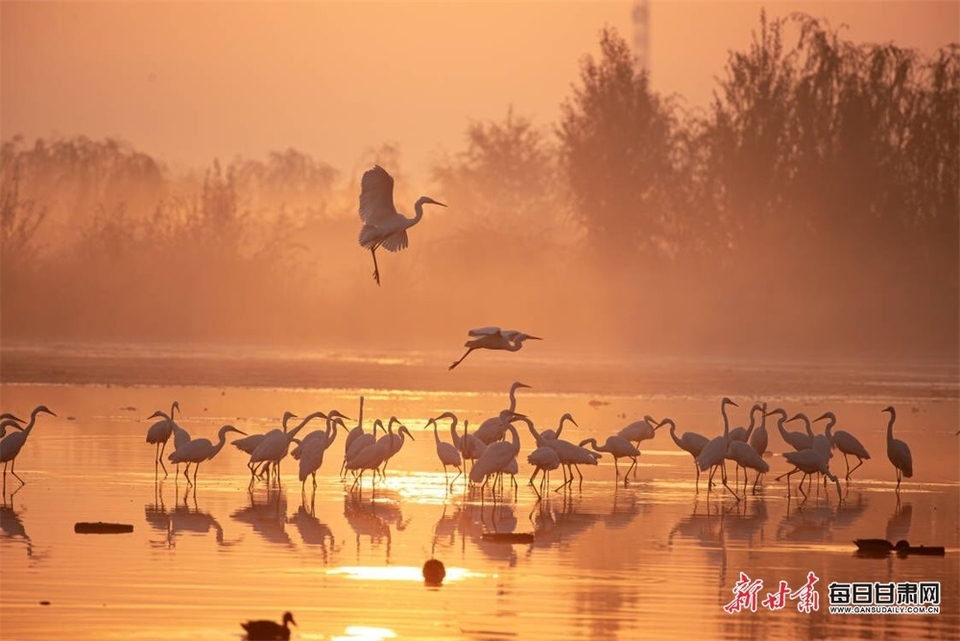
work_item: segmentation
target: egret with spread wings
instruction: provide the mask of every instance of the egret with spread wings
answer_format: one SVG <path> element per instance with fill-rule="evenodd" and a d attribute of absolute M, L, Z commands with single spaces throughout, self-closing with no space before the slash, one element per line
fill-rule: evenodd
<path fill-rule="evenodd" d="M 528 339 L 541 340 L 541 338 L 523 333 L 515 330 L 503 330 L 495 325 L 468 330 L 468 334 L 472 339 L 465 342 L 467 350 L 463 356 L 452 364 L 449 368 L 451 370 L 458 366 L 471 352 L 477 349 L 486 349 L 512 351 L 518 351 L 522 346 L 523 341 Z"/>
<path fill-rule="evenodd" d="M 377 248 L 383 246 L 387 251 L 395 252 L 406 248 L 408 244 L 407 229 L 418 223 L 422 219 L 424 203 L 447 206 L 426 196 L 421 196 L 414 204 L 415 216 L 411 219 L 399 213 L 395 207 L 393 199 L 394 179 L 381 167 L 377 165 L 364 173 L 361 182 L 361 192 L 359 200 L 359 214 L 363 224 L 359 236 L 359 242 L 362 247 L 371 251 L 375 267 L 373 277 L 379 286 L 380 281 L 375 252 Z"/>

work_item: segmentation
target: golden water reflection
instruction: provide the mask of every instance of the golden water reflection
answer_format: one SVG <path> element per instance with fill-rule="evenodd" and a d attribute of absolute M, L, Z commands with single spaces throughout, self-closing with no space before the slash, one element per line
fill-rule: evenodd
<path fill-rule="evenodd" d="M 364 580 L 405 581 L 413 581 L 423 583 L 424 579 L 421 567 L 411 566 L 344 566 L 326 570 L 327 575 L 341 575 L 351 579 Z M 484 578 L 489 576 L 483 573 L 473 572 L 465 568 L 445 566 L 446 572 L 444 580 L 444 584 L 463 580 L 469 578 Z"/>
<path fill-rule="evenodd" d="M 720 638 L 743 639 L 827 638 L 948 638 L 960 624 L 960 483 L 957 476 L 956 403 L 922 405 L 910 439 L 916 461 L 945 460 L 920 468 L 898 498 L 892 491 L 895 481 L 882 457 L 882 425 L 869 446 L 880 452 L 844 488 L 845 502 L 815 486 L 809 500 L 787 495 L 786 486 L 770 478 L 738 502 L 725 492 L 696 491 L 689 457 L 662 436 L 646 442 L 637 477 L 628 487 L 616 482 L 610 458 L 585 473 L 583 492 L 554 492 L 559 479 L 540 497 L 525 483 L 531 471 L 521 462 L 520 488 L 497 499 L 445 482 L 432 436 L 407 443 L 389 467 L 386 480 L 355 494 L 339 476 L 339 457 L 331 457 L 320 471 L 317 489 L 302 492 L 293 467 L 285 460 L 281 487 L 257 483 L 250 492 L 244 458 L 233 448 L 224 448 L 195 487 L 185 487 L 180 477 L 154 478 L 151 447 L 144 443 L 142 420 L 117 418 L 116 409 L 178 397 L 192 429 L 194 405 L 239 424 L 261 426 L 286 408 L 353 406 L 357 389 L 335 396 L 303 391 L 188 389 L 60 386 L 2 386 L 4 404 L 16 409 L 43 399 L 52 407 L 76 406 L 77 421 L 53 423 L 34 435 L 17 468 L 29 483 L 4 497 L 0 511 L 0 638 L 54 639 L 66 628 L 75 640 L 241 638 L 240 622 L 293 612 L 298 623 L 292 639 L 499 639 Z M 941 581 L 944 598 L 941 615 L 916 617 L 839 617 L 825 612 L 826 588 L 821 591 L 821 611 L 809 615 L 790 610 L 724 613 L 740 571 L 773 587 L 779 579 L 799 586 L 811 570 L 823 581 Z M 426 394 L 399 409 L 367 400 L 369 415 L 430 416 L 447 404 L 468 406 L 471 423 L 502 403 L 502 395 L 454 398 Z M 857 559 L 852 538 L 906 538 L 913 544 L 947 545 L 946 558 Z M 568 425 L 572 440 L 601 433 L 603 422 L 583 406 L 590 398 L 532 398 L 530 414 L 555 417 L 568 408 L 581 420 L 579 430 Z M 133 523 L 134 533 L 122 535 L 75 535 L 75 521 Z M 442 588 L 424 587 L 421 565 L 434 557 L 448 568 Z M 674 399 L 676 416 L 717 418 L 715 401 L 690 407 Z M 487 534 L 533 534 L 533 542 L 517 543 Z M 775 455 L 770 471 L 783 471 L 783 459 Z"/>

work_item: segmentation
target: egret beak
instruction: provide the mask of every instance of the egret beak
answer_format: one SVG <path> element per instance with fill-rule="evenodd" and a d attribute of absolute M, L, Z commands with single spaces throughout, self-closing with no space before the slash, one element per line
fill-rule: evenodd
<path fill-rule="evenodd" d="M 528 339 L 535 340 L 544 340 L 540 337 L 538 337 L 530 335 L 526 335 L 527 340 Z"/>

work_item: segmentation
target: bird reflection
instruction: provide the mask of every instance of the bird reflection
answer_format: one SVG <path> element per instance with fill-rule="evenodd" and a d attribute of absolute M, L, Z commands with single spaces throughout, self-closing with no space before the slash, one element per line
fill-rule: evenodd
<path fill-rule="evenodd" d="M 154 486 L 154 502 L 145 504 L 144 509 L 145 520 L 148 526 L 153 530 L 162 533 L 163 537 L 162 541 L 151 540 L 150 543 L 152 547 L 173 547 L 173 541 L 170 520 L 170 516 L 165 507 L 162 490 L 162 479 L 155 479 Z"/>
<path fill-rule="evenodd" d="M 855 501 L 851 501 L 849 497 L 845 497 L 844 502 L 838 505 L 833 522 L 835 528 L 844 528 L 849 527 L 866 513 L 869 504 L 866 493 L 861 492 L 857 492 Z"/>
<path fill-rule="evenodd" d="M 912 503 L 906 503 L 901 504 L 898 498 L 895 508 L 888 521 L 887 525 L 885 538 L 890 541 L 909 540 L 909 536 L 912 518 Z"/>
<path fill-rule="evenodd" d="M 724 525 L 725 516 L 720 505 L 714 503 L 715 508 L 712 514 L 710 501 L 706 500 L 706 506 L 703 512 L 699 511 L 699 499 L 694 499 L 693 510 L 689 516 L 682 517 L 674 526 L 668 534 L 668 548 L 672 548 L 676 537 L 678 536 L 695 540 L 705 553 L 710 566 L 719 568 L 718 584 L 722 590 L 726 582 L 727 560 Z"/>
<path fill-rule="evenodd" d="M 20 517 L 20 514 L 16 512 L 13 506 L 13 498 L 19 488 L 8 496 L 3 496 L 3 502 L 0 506 L 0 531 L 2 531 L 3 538 L 23 542 L 26 552 L 28 558 L 35 559 L 43 558 L 44 555 L 39 554 L 35 554 L 34 546 L 32 540 L 26 532 L 25 527 Z"/>
<path fill-rule="evenodd" d="M 390 563 L 391 547 L 391 530 L 388 522 L 377 513 L 385 510 L 384 506 L 374 502 L 366 503 L 351 495 L 344 495 L 344 515 L 349 525 L 356 535 L 356 549 L 358 562 L 360 558 L 361 544 L 361 537 L 369 537 L 371 548 L 385 545 L 386 562 Z"/>
<path fill-rule="evenodd" d="M 763 542 L 764 525 L 769 517 L 765 500 L 761 495 L 751 501 L 747 498 L 743 502 L 732 504 L 724 516 L 724 529 L 728 540 L 734 540 L 743 541 L 751 544 L 757 541 Z"/>
<path fill-rule="evenodd" d="M 237 510 L 229 517 L 233 520 L 250 525 L 254 531 L 268 542 L 287 547 L 295 547 L 285 529 L 287 500 L 285 490 L 278 486 L 271 486 L 266 488 L 248 491 L 250 505 Z M 257 501 L 258 496 L 265 496 L 265 500 Z"/>
<path fill-rule="evenodd" d="M 309 507 L 305 502 L 300 505 L 296 514 L 291 521 L 297 529 L 304 544 L 320 548 L 324 566 L 329 563 L 329 552 L 336 552 L 335 538 L 329 526 L 318 519 L 315 515 L 315 491 L 310 498 Z"/>
<path fill-rule="evenodd" d="M 223 529 L 219 522 L 209 513 L 200 510 L 197 505 L 196 492 L 196 486 L 186 488 L 183 498 L 182 505 L 178 504 L 170 514 L 170 531 L 172 539 L 184 532 L 190 532 L 200 534 L 207 534 L 210 530 L 214 531 L 217 544 L 224 547 L 233 545 L 239 541 L 229 542 L 225 541 Z M 192 497 L 192 507 L 188 503 Z"/>
<path fill-rule="evenodd" d="M 831 526 L 836 514 L 831 506 L 825 502 L 821 502 L 811 505 L 806 501 L 793 501 L 788 497 L 785 515 L 777 526 L 776 537 L 778 541 L 821 542 L 831 539 Z"/>
<path fill-rule="evenodd" d="M 615 498 L 613 510 L 608 514 L 587 512 L 579 509 L 580 500 L 570 494 L 560 497 L 555 496 L 546 498 L 535 506 L 535 510 L 529 517 L 534 526 L 535 535 L 534 548 L 552 547 L 568 543 L 601 521 L 611 523 L 615 527 L 622 527 L 624 517 L 633 518 L 636 514 L 636 506 L 626 501 L 620 505 Z"/>

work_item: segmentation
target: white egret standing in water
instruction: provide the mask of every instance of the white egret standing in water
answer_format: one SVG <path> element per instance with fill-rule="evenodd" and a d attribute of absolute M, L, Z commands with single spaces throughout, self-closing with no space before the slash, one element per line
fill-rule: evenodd
<path fill-rule="evenodd" d="M 156 422 L 149 427 L 146 436 L 146 442 L 152 444 L 156 444 L 156 452 L 155 467 L 157 463 L 163 468 L 166 477 L 168 474 L 162 459 L 165 446 L 173 432 L 173 427 L 175 419 L 175 411 L 180 409 L 177 400 L 172 403 L 169 415 L 160 410 L 151 415 L 148 419 L 160 417 L 162 420 Z"/>
<path fill-rule="evenodd" d="M 678 438 L 676 434 L 676 426 L 674 421 L 670 418 L 664 418 L 659 422 L 659 426 L 666 424 L 670 425 L 669 432 L 676 445 L 683 450 L 688 452 L 693 457 L 696 473 L 696 491 L 699 491 L 700 468 L 697 463 L 697 459 L 704 447 L 710 441 L 707 437 L 695 432 L 685 432 Z"/>
<path fill-rule="evenodd" d="M 37 415 L 40 413 L 47 413 L 53 416 L 57 416 L 44 405 L 39 405 L 32 411 L 30 420 L 26 427 L 19 431 L 13 432 L 5 436 L 0 442 L 0 460 L 4 465 L 4 488 L 5 486 L 7 464 L 9 461 L 11 474 L 20 481 L 21 485 L 25 485 L 25 481 L 15 473 L 15 460 L 22 449 L 26 441 L 36 422 Z"/>
<path fill-rule="evenodd" d="M 359 236 L 359 242 L 362 247 L 371 251 L 374 263 L 373 277 L 379 286 L 380 278 L 375 253 L 376 249 L 381 246 L 392 253 L 408 247 L 407 229 L 418 223 L 423 216 L 423 205 L 432 204 L 446 207 L 446 205 L 426 196 L 421 196 L 414 204 L 415 218 L 408 218 L 397 211 L 393 199 L 394 179 L 381 167 L 377 165 L 365 172 L 361 180 L 361 192 L 359 200 L 359 215 L 363 224 Z"/>
<path fill-rule="evenodd" d="M 870 459 L 870 455 L 865 448 L 855 436 L 848 432 L 843 430 L 832 432 L 833 427 L 837 421 L 836 416 L 831 412 L 827 412 L 813 421 L 816 422 L 823 420 L 828 420 L 825 430 L 825 434 L 831 441 L 836 448 L 844 455 L 846 470 L 846 474 L 845 478 L 849 481 L 850 475 L 863 464 L 864 460 Z M 848 455 L 852 455 L 858 458 L 858 464 L 851 469 L 849 465 Z"/>
<path fill-rule="evenodd" d="M 226 435 L 229 431 L 246 434 L 231 425 L 223 425 L 218 432 L 218 442 L 215 446 L 209 439 L 203 438 L 192 439 L 169 455 L 169 460 L 175 463 L 186 463 L 184 475 L 190 485 L 195 485 L 199 464 L 215 457 L 226 443 Z M 194 464 L 194 473 L 192 483 L 188 473 L 190 464 Z"/>
<path fill-rule="evenodd" d="M 721 404 L 721 412 L 724 424 L 724 434 L 714 438 L 704 446 L 696 460 L 698 466 L 701 471 L 711 470 L 708 488 L 709 492 L 713 477 L 716 472 L 716 468 L 720 466 L 723 484 L 739 502 L 739 497 L 728 485 L 725 468 L 726 453 L 729 442 L 729 420 L 725 410 L 727 405 L 739 406 L 729 398 L 723 397 Z"/>
<path fill-rule="evenodd" d="M 887 452 L 888 458 L 896 469 L 897 483 L 896 491 L 899 492 L 902 477 L 911 478 L 913 474 L 913 465 L 911 452 L 907 444 L 903 441 L 893 437 L 893 428 L 896 418 L 896 411 L 893 406 L 889 406 L 881 411 L 890 413 L 890 417 L 887 429 Z"/>
<path fill-rule="evenodd" d="M 499 413 L 498 415 L 485 420 L 473 431 L 473 436 L 488 445 L 503 438 L 507 428 L 505 422 L 501 420 Z M 512 382 L 509 392 L 509 406 L 505 409 L 512 413 L 517 411 L 517 402 L 516 393 L 519 388 L 531 388 L 531 386 L 519 381 Z"/>

